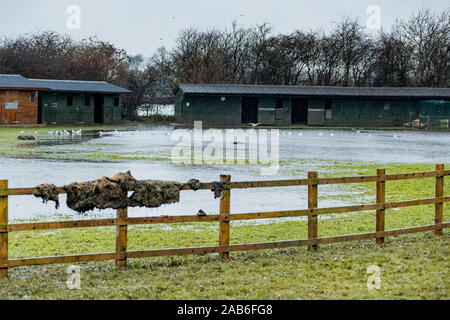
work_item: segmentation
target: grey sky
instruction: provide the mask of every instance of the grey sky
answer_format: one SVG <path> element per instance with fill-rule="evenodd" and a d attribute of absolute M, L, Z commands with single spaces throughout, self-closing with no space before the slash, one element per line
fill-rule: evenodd
<path fill-rule="evenodd" d="M 342 0 L 338 1 L 322 0 L 230 0 L 223 1 L 211 0 L 165 0 L 159 1 L 129 0 L 19 0 L 12 1 L 0 0 L 0 35 L 8 36 L 37 31 L 51 30 L 72 35 L 76 39 L 86 38 L 96 35 L 101 39 L 108 40 L 132 54 L 141 53 L 150 57 L 158 47 L 165 46 L 171 48 L 180 29 L 193 26 L 203 29 L 212 27 L 227 28 L 235 18 L 241 24 L 247 26 L 268 22 L 273 25 L 275 33 L 287 33 L 297 29 L 331 29 L 334 22 L 346 15 L 358 16 L 362 24 L 366 24 L 368 5 L 378 5 L 381 10 L 381 22 L 383 29 L 389 29 L 397 17 L 403 18 L 420 9 L 427 6 L 438 12 L 449 8 L 448 0 Z M 81 8 L 81 30 L 69 30 L 65 24 L 69 15 L 66 12 L 68 6 L 74 4 Z"/>

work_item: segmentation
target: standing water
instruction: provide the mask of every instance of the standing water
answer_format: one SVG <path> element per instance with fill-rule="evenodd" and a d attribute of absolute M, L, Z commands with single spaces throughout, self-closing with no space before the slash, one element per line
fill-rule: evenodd
<path fill-rule="evenodd" d="M 218 181 L 220 174 L 230 174 L 233 181 L 266 180 L 305 178 L 307 171 L 318 170 L 320 175 L 328 165 L 331 170 L 335 162 L 382 164 L 391 163 L 421 163 L 432 164 L 449 162 L 450 156 L 450 134 L 443 132 L 397 131 L 306 130 L 279 130 L 280 168 L 276 174 L 269 176 L 261 176 L 261 165 L 241 164 L 205 164 L 199 165 L 175 163 L 171 161 L 172 150 L 177 143 L 171 139 L 174 128 L 167 126 L 147 126 L 135 131 L 106 133 L 98 137 L 86 139 L 81 137 L 58 138 L 50 134 L 40 138 L 41 143 L 29 153 L 46 156 L 12 158 L 0 157 L 0 178 L 9 180 L 10 187 L 33 187 L 43 183 L 52 183 L 60 186 L 73 182 L 89 181 L 104 176 L 111 176 L 118 172 L 131 171 L 136 179 L 157 179 L 184 182 L 194 178 L 204 182 Z M 301 209 L 307 206 L 307 195 L 305 187 L 232 190 L 231 213 Z M 210 191 L 182 191 L 180 203 L 165 206 L 156 209 L 134 208 L 129 210 L 129 216 L 190 215 L 196 214 L 201 209 L 209 214 L 218 214 L 219 202 Z M 50 203 L 44 206 L 39 199 L 30 196 L 10 197 L 10 219 L 22 219 L 50 217 L 58 213 L 70 218 L 82 218 L 65 206 L 65 196 L 60 196 L 62 205 L 57 211 Z M 320 199 L 320 207 L 352 204 L 352 200 L 345 199 L 337 200 L 333 196 L 330 200 Z M 323 186 L 321 190 L 321 196 L 343 194 L 342 186 Z M 89 216 L 115 217 L 114 209 L 91 212 Z"/>

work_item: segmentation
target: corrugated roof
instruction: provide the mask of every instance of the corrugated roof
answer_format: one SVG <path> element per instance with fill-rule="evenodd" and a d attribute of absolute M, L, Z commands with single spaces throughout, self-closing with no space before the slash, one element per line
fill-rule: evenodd
<path fill-rule="evenodd" d="M 192 94 L 212 94 L 235 95 L 278 95 L 301 96 L 323 96 L 346 97 L 379 97 L 430 98 L 450 98 L 450 88 L 397 87 L 335 87 L 313 86 L 283 86 L 261 85 L 239 85 L 217 84 L 182 84 L 178 87 L 185 93 Z"/>
<path fill-rule="evenodd" d="M 30 79 L 30 81 L 45 87 L 53 91 L 79 92 L 90 92 L 113 93 L 128 93 L 132 91 L 110 84 L 106 82 L 94 81 L 86 81 L 64 80 L 56 80 L 34 79 Z"/>
<path fill-rule="evenodd" d="M 41 87 L 36 87 L 37 84 L 30 80 L 20 75 L 2 74 L 0 74 L 0 88 L 39 88 Z"/>
<path fill-rule="evenodd" d="M 0 74 L 0 88 L 39 88 L 54 91 L 76 92 L 101 93 L 128 93 L 132 91 L 110 84 L 106 82 L 96 81 L 61 80 L 33 79 L 28 79 L 18 75 L 10 75 Z"/>

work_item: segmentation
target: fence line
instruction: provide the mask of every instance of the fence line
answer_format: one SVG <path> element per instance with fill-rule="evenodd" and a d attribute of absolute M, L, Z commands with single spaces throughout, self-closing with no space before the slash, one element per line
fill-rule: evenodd
<path fill-rule="evenodd" d="M 13 224 L 8 224 L 8 196 L 32 195 L 36 188 L 8 188 L 8 180 L 0 180 L 0 278 L 8 277 L 8 268 L 21 266 L 113 260 L 119 268 L 126 266 L 127 259 L 177 255 L 192 255 L 218 253 L 223 259 L 229 259 L 230 252 L 306 246 L 312 251 L 317 250 L 320 244 L 360 240 L 375 239 L 377 244 L 382 245 L 387 237 L 419 232 L 434 231 L 437 237 L 443 235 L 443 229 L 450 227 L 450 222 L 443 222 L 443 204 L 450 201 L 450 196 L 444 196 L 444 177 L 450 175 L 450 170 L 444 170 L 444 164 L 436 165 L 436 171 L 387 175 L 385 169 L 377 169 L 377 175 L 371 176 L 331 178 L 318 178 L 318 172 L 309 172 L 307 179 L 268 181 L 231 182 L 231 175 L 221 175 L 220 180 L 224 186 L 220 202 L 219 215 L 197 216 L 172 216 L 129 218 L 127 208 L 117 209 L 116 219 L 105 219 Z M 13 232 L 75 228 L 99 227 L 102 226 L 116 226 L 116 251 L 112 253 L 89 254 L 47 257 L 8 259 L 8 233 Z M 215 246 L 137 251 L 127 251 L 128 225 L 172 223 L 188 223 L 219 222 L 219 245 Z M 288 187 L 291 186 L 308 186 L 308 209 L 299 210 L 230 214 L 230 203 L 231 189 L 265 188 L 274 187 Z M 308 239 L 230 245 L 230 221 L 293 217 L 301 217 L 308 216 Z M 358 212 L 376 210 L 376 232 L 318 238 L 318 215 Z M 325 208 L 318 208 L 318 185 L 365 183 L 376 182 L 376 204 L 366 204 Z M 388 209 L 427 205 L 435 205 L 435 224 L 385 231 L 385 214 Z M 386 182 L 422 178 L 435 178 L 435 197 L 391 202 L 385 202 Z M 199 189 L 212 189 L 214 183 L 202 183 Z M 181 190 L 190 190 L 190 186 L 186 185 Z M 65 189 L 59 188 L 60 193 L 65 193 Z"/>

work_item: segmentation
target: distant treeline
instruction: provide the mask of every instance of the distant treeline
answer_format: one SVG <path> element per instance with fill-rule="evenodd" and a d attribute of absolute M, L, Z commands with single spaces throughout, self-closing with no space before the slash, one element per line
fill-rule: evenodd
<path fill-rule="evenodd" d="M 174 88 L 180 83 L 225 83 L 291 85 L 351 86 L 410 86 L 449 87 L 450 71 L 450 10 L 438 13 L 426 8 L 404 20 L 397 20 L 389 32 L 381 31 L 370 34 L 356 19 L 344 18 L 328 33 L 321 31 L 296 31 L 290 34 L 274 35 L 271 25 L 265 24 L 247 28 L 234 24 L 227 30 L 201 30 L 190 28 L 181 31 L 172 50 L 161 48 L 147 60 L 143 55 L 129 56 L 126 51 L 97 38 L 75 41 L 68 36 L 50 32 L 23 35 L 15 38 L 4 38 L 0 43 L 0 73 L 15 73 L 32 78 L 46 78 L 108 81 L 134 91 L 124 99 L 126 116 L 130 117 L 136 114 L 136 106 L 157 104 L 172 98 Z"/>

